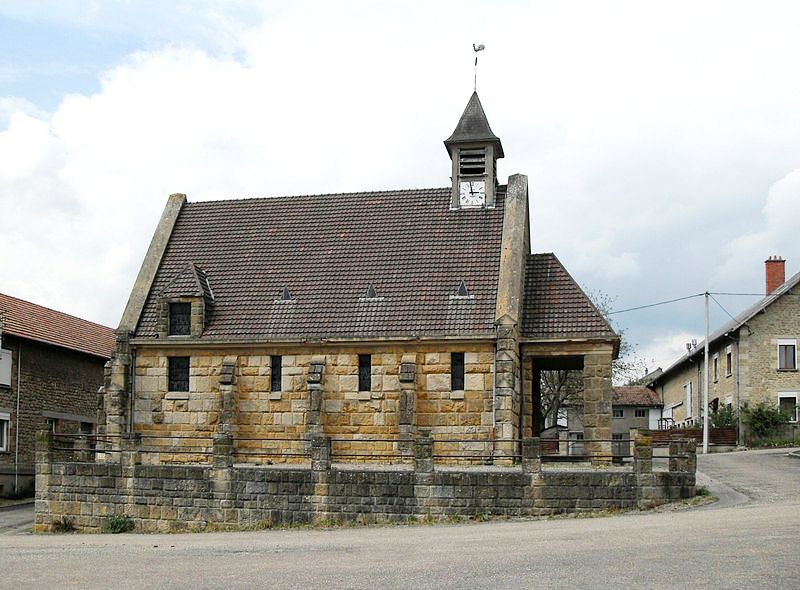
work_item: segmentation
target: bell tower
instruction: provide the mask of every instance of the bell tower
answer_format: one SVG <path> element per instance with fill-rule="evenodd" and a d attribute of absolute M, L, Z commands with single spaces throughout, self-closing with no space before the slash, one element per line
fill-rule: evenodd
<path fill-rule="evenodd" d="M 499 138 L 492 132 L 477 93 L 473 92 L 456 128 L 450 137 L 444 141 L 452 162 L 452 185 L 451 208 L 460 209 L 493 207 L 495 203 L 497 183 L 496 165 L 497 159 L 504 157 L 502 145 Z"/>

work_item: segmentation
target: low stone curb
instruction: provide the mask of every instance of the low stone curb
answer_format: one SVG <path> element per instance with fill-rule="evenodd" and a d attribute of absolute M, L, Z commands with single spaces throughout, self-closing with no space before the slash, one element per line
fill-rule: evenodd
<path fill-rule="evenodd" d="M 35 501 L 34 499 L 25 499 L 18 501 L 11 501 L 7 504 L 0 504 L 0 512 L 18 508 L 22 506 L 30 506 L 34 505 Z"/>

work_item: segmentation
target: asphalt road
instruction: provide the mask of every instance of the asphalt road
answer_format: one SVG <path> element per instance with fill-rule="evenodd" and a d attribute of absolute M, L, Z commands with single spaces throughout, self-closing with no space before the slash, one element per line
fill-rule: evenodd
<path fill-rule="evenodd" d="M 701 478 L 722 500 L 702 508 L 635 513 L 605 518 L 505 521 L 475 524 L 318 530 L 281 530 L 244 533 L 216 533 L 185 535 L 13 535 L 0 537 L 0 566 L 6 586 L 13 588 L 317 588 L 630 588 L 800 588 L 800 462 L 781 451 L 749 451 L 699 458 Z"/>

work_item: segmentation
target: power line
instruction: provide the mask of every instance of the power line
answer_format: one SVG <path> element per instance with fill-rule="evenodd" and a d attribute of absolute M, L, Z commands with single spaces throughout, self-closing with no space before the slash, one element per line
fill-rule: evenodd
<path fill-rule="evenodd" d="M 713 295 L 714 294 L 709 293 L 710 298 L 735 322 L 738 320 L 729 312 L 727 310 Z"/>
<path fill-rule="evenodd" d="M 610 315 L 619 314 L 668 304 L 681 301 L 704 296 L 704 292 L 654 303 L 634 307 L 625 309 L 607 312 Z M 735 319 L 721 304 L 713 295 L 728 296 L 751 296 L 764 298 L 769 294 L 757 293 L 716 292 L 709 292 L 709 295 L 726 314 L 735 320 Z M 800 297 L 800 293 L 783 293 L 779 297 Z"/>
<path fill-rule="evenodd" d="M 610 315 L 629 312 L 672 303 L 690 299 L 704 296 L 704 293 L 701 293 L 673 299 L 645 305 L 634 307 L 626 309 L 608 312 L 610 313 L 607 315 Z"/>

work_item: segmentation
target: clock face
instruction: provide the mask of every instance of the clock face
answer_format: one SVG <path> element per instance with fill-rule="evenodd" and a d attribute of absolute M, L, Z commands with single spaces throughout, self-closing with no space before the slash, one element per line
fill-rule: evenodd
<path fill-rule="evenodd" d="M 460 204 L 463 207 L 480 207 L 485 205 L 486 197 L 485 181 L 461 181 L 459 186 Z"/>

